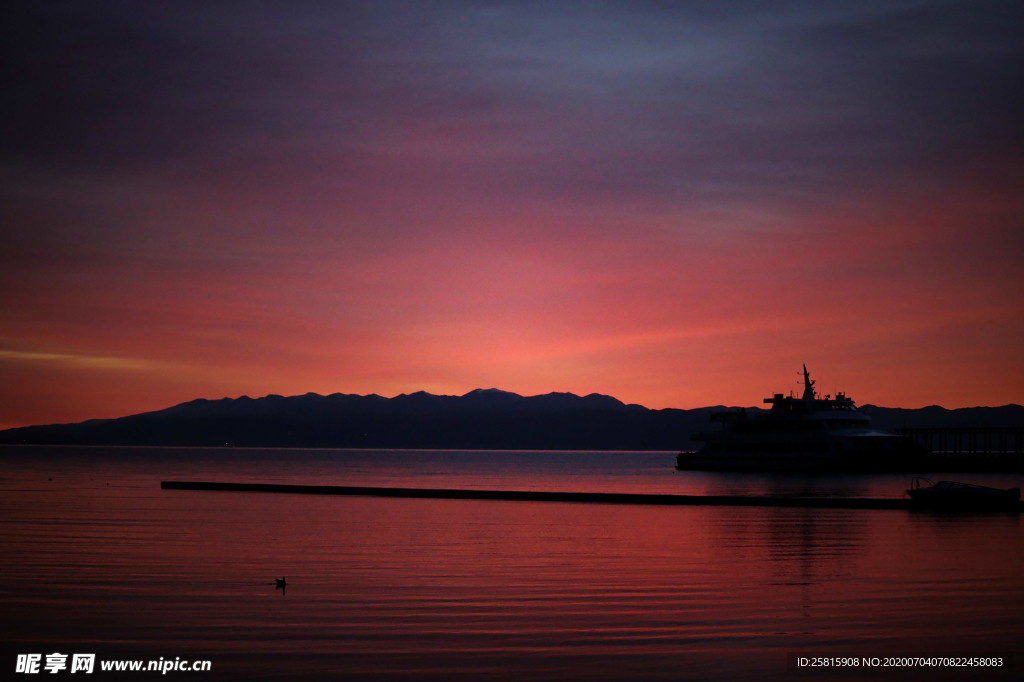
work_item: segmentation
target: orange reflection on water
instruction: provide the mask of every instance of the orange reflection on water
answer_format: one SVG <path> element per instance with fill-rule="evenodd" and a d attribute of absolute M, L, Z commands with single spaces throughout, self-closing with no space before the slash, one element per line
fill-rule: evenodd
<path fill-rule="evenodd" d="M 40 641 L 56 648 L 89 645 L 125 656 L 186 655 L 213 659 L 217 679 L 278 676 L 296 679 L 444 676 L 707 679 L 743 677 L 786 680 L 785 653 L 976 653 L 1015 649 L 1024 599 L 1021 526 L 1017 515 L 940 516 L 891 511 L 700 507 L 669 508 L 582 504 L 359 498 L 161 491 L 156 483 L 160 466 L 112 464 L 85 459 L 60 465 L 66 479 L 51 481 L 38 466 L 18 465 L 4 483 L 2 538 L 6 549 L 0 604 L 9 615 L 2 636 L 14 645 Z M 273 577 L 288 576 L 287 594 L 273 588 Z"/>

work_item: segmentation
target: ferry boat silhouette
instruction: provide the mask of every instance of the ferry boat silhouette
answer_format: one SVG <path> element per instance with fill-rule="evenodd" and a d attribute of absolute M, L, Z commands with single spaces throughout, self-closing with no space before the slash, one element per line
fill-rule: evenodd
<path fill-rule="evenodd" d="M 693 434 L 692 439 L 705 442 L 698 452 L 681 452 L 677 457 L 677 470 L 741 471 L 888 472 L 911 472 L 923 466 L 928 459 L 929 451 L 908 437 L 871 428 L 869 417 L 856 409 L 854 401 L 842 393 L 832 396 L 819 396 L 804 364 L 804 392 L 800 398 L 778 394 L 763 400 L 772 408 L 766 413 L 750 414 L 744 409 L 711 413 L 710 420 L 722 424 L 719 432 Z"/>

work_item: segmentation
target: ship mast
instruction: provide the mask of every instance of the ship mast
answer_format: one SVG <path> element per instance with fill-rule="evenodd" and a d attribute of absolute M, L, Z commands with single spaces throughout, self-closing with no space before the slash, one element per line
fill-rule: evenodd
<path fill-rule="evenodd" d="M 814 389 L 815 381 L 811 380 L 805 363 L 803 366 L 804 384 L 804 392 L 802 398 L 804 400 L 813 400 L 816 398 Z"/>

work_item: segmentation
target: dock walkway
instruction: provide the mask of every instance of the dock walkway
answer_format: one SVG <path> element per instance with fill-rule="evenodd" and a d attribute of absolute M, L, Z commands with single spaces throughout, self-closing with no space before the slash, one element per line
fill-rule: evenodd
<path fill-rule="evenodd" d="M 276 493 L 294 494 L 432 499 L 488 500 L 590 503 L 669 506 L 726 506 L 860 509 L 913 509 L 912 500 L 899 498 L 850 498 L 716 495 L 690 495 L 635 493 L 574 492 L 382 487 L 210 482 L 206 481 L 163 481 L 160 488 L 169 490 Z"/>

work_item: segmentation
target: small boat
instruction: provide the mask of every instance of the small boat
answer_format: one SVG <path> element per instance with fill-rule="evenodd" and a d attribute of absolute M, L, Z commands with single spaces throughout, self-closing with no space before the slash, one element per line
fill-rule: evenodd
<path fill-rule="evenodd" d="M 906 491 L 914 503 L 922 507 L 952 510 L 1002 509 L 1019 510 L 1020 488 L 1003 489 L 952 481 L 940 481 L 926 487 L 921 482 L 933 483 L 927 479 L 915 478 L 912 483 L 912 487 Z"/>

